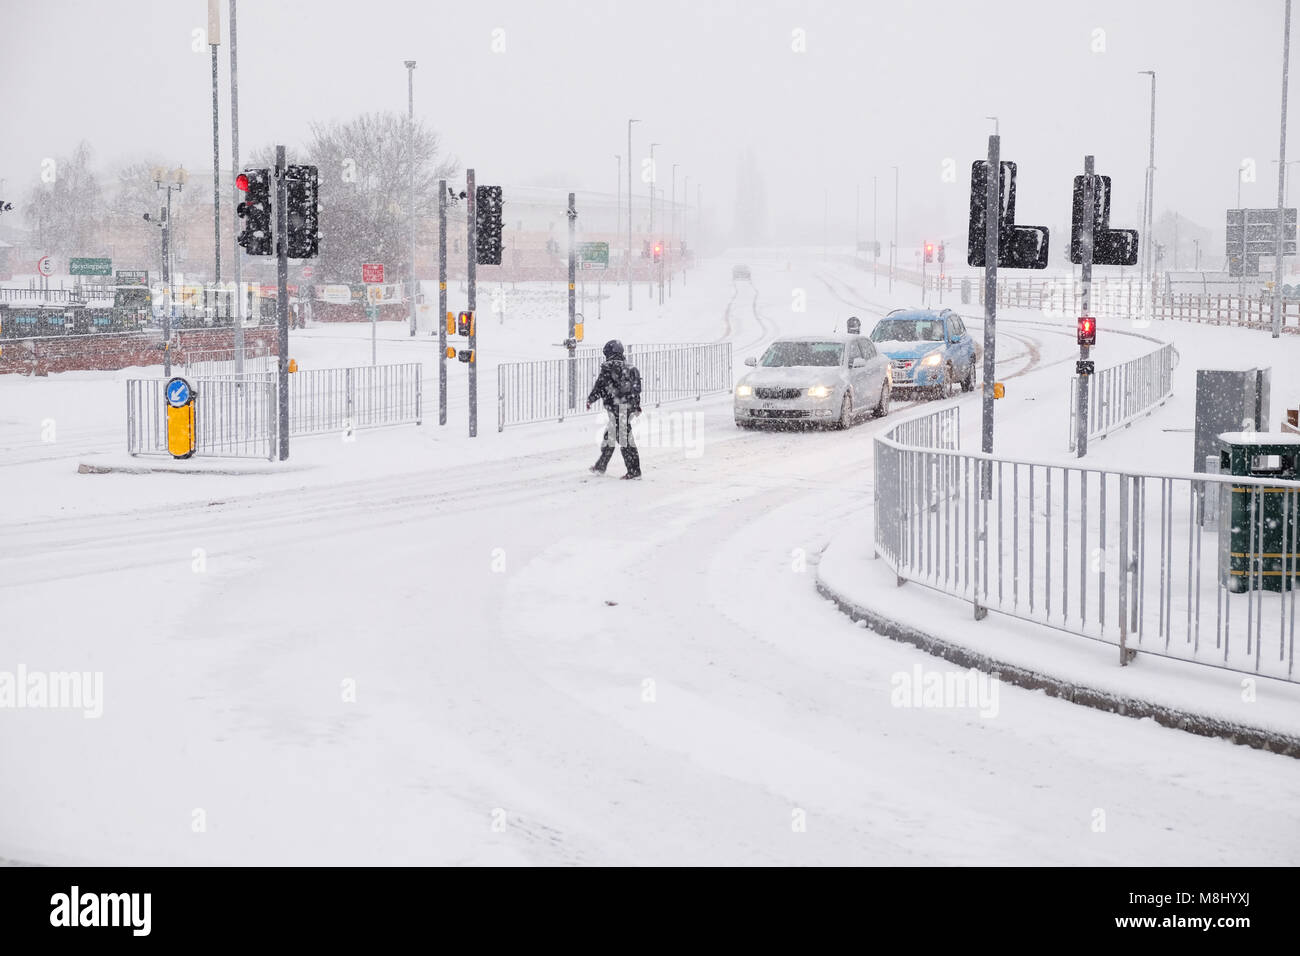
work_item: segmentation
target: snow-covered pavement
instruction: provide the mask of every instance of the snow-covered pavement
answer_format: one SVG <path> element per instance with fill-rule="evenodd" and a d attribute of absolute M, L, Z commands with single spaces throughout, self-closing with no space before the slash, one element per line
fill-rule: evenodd
<path fill-rule="evenodd" d="M 0 711 L 0 857 L 46 863 L 1293 864 L 1300 860 L 1300 763 L 1002 686 L 994 709 L 895 707 L 893 675 L 949 665 L 852 625 L 814 590 L 819 551 L 871 503 L 871 436 L 890 422 L 866 422 L 847 432 L 743 432 L 733 427 L 728 396 L 663 408 L 697 440 L 644 448 L 641 484 L 586 475 L 599 435 L 595 418 L 495 432 L 492 401 L 481 401 L 480 438 L 464 438 L 463 380 L 454 376 L 450 422 L 297 442 L 292 460 L 307 470 L 250 476 L 75 475 L 76 461 L 120 450 L 120 380 L 106 375 L 84 411 L 66 396 L 86 382 L 1 381 L 0 445 L 17 449 L 44 416 L 68 422 L 67 443 L 1 468 L 0 583 L 6 632 L 0 669 L 103 671 L 103 716 L 53 710 Z M 587 339 L 735 341 L 737 364 L 777 331 L 820 330 L 919 298 L 914 286 L 884 290 L 845 265 L 755 260 L 753 286 L 731 284 L 729 260 L 697 269 L 668 311 L 617 312 L 618 292 Z M 1072 335 L 1008 321 L 1001 355 L 1009 392 L 999 407 L 1008 454 L 1060 420 Z M 544 358 L 560 324 L 507 316 L 504 325 L 481 324 L 484 355 Z M 318 365 L 369 360 L 368 329 L 295 332 L 295 354 Z M 388 328 L 381 362 L 426 353 L 426 398 L 436 394 L 430 345 Z M 978 396 L 958 398 L 967 428 L 977 421 Z M 1148 347 L 1133 339 L 1106 356 L 1117 362 Z M 916 622 L 923 625 L 931 596 L 917 589 Z M 808 311 L 791 311 L 792 289 L 806 291 Z M 485 366 L 479 382 L 489 396 L 495 379 Z"/>

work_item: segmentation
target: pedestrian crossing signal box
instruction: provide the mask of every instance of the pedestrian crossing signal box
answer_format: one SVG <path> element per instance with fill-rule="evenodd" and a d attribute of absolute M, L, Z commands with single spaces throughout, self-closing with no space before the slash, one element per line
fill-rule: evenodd
<path fill-rule="evenodd" d="M 449 311 L 446 314 L 446 333 L 449 335 L 456 335 L 456 322 L 455 313 Z"/>
<path fill-rule="evenodd" d="M 195 411 L 195 391 L 185 379 L 178 377 L 169 380 L 164 387 L 164 397 L 167 405 L 166 414 L 166 439 L 168 452 L 176 459 L 187 459 L 195 454 L 196 446 Z"/>
<path fill-rule="evenodd" d="M 457 333 L 462 336 L 473 336 L 475 331 L 474 326 L 474 312 L 470 311 L 461 311 L 457 318 Z"/>
<path fill-rule="evenodd" d="M 473 363 L 475 360 L 475 354 L 473 350 L 469 349 L 462 349 L 458 354 L 459 361 L 463 363 Z"/>
<path fill-rule="evenodd" d="M 583 341 L 584 335 L 584 323 L 579 322 L 574 325 L 575 331 L 575 341 L 579 342 Z"/>

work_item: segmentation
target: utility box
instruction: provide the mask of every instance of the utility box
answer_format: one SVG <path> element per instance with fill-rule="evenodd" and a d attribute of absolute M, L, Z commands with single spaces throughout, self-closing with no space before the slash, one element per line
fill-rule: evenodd
<path fill-rule="evenodd" d="M 1292 590 L 1300 579 L 1300 477 L 1300 436 L 1281 433 L 1231 432 L 1220 436 L 1219 470 L 1223 474 L 1278 482 L 1274 485 L 1220 483 L 1219 536 L 1220 574 L 1221 584 L 1231 592 Z"/>
<path fill-rule="evenodd" d="M 1195 473 L 1203 473 L 1207 456 L 1219 456 L 1221 450 L 1219 436 L 1226 432 L 1269 431 L 1269 410 L 1271 369 L 1221 370 L 1199 369 L 1197 373 L 1195 417 L 1195 443 L 1192 468 Z"/>

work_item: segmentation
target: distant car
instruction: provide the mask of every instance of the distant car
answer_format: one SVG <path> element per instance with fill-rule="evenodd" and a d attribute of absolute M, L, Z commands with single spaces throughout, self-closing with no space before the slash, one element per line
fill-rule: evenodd
<path fill-rule="evenodd" d="M 853 334 L 780 337 L 771 344 L 760 359 L 747 358 L 745 364 L 755 369 L 742 377 L 734 393 L 734 415 L 737 426 L 748 428 L 767 423 L 824 423 L 846 428 L 865 413 L 879 418 L 888 414 L 892 387 L 888 361 L 866 337 Z"/>
<path fill-rule="evenodd" d="M 732 273 L 733 279 L 742 279 L 749 280 L 751 277 L 750 268 L 746 265 L 738 264 L 733 266 Z"/>
<path fill-rule="evenodd" d="M 976 381 L 976 352 L 974 340 L 965 327 L 960 316 L 948 309 L 938 311 L 917 309 L 893 311 L 877 323 L 870 334 L 870 339 L 890 361 L 892 385 L 895 389 L 923 390 L 940 397 L 950 396 L 958 384 L 963 391 L 973 391 Z"/>

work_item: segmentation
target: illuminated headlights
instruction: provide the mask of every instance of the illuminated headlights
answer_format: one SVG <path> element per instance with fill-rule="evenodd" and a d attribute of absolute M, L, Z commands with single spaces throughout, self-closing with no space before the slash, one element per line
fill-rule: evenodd
<path fill-rule="evenodd" d="M 752 396 L 753 390 L 751 386 L 747 385 L 739 385 L 736 390 L 736 397 L 748 397 Z"/>
<path fill-rule="evenodd" d="M 927 366 L 935 366 L 941 363 L 942 359 L 942 353 L 936 351 L 926 356 L 921 362 L 922 365 Z"/>
<path fill-rule="evenodd" d="M 810 387 L 807 391 L 808 395 L 815 398 L 827 398 L 831 393 L 831 387 L 820 385 Z"/>

